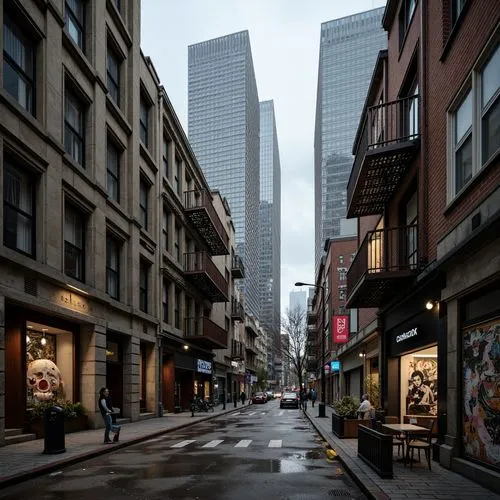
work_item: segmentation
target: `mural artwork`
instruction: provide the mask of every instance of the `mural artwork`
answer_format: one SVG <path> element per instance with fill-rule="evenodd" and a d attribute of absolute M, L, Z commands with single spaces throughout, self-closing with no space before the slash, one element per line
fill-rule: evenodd
<path fill-rule="evenodd" d="M 437 359 L 432 357 L 421 357 L 415 355 L 412 362 L 409 363 L 408 384 L 408 392 L 406 400 L 407 411 L 407 415 L 437 415 Z"/>
<path fill-rule="evenodd" d="M 500 468 L 500 318 L 494 321 L 474 326 L 464 330 L 463 347 L 463 371 L 464 381 L 463 392 L 464 414 L 463 439 L 465 455 L 475 459 Z"/>

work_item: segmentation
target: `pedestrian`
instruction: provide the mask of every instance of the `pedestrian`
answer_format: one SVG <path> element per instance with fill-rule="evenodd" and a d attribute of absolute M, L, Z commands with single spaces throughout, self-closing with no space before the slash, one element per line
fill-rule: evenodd
<path fill-rule="evenodd" d="M 116 443 L 119 441 L 119 437 L 121 426 L 120 426 L 113 422 L 112 416 L 114 412 L 114 410 L 112 406 L 108 388 L 102 387 L 99 392 L 99 408 L 105 424 L 104 440 L 104 444 Z M 110 438 L 110 432 L 114 432 L 114 437 L 112 441 Z"/>
<path fill-rule="evenodd" d="M 243 390 L 240 395 L 240 399 L 243 406 L 245 404 L 246 396 L 245 392 Z"/>
<path fill-rule="evenodd" d="M 300 399 L 302 408 L 305 412 L 307 409 L 307 393 L 305 389 L 306 388 L 303 388 L 300 393 Z"/>
<path fill-rule="evenodd" d="M 369 400 L 369 396 L 365 393 L 362 397 L 362 401 L 358 409 L 358 413 L 361 419 L 365 420 L 369 420 L 372 408 L 372 406 Z"/>
<path fill-rule="evenodd" d="M 317 398 L 317 393 L 315 389 L 313 388 L 312 387 L 310 395 L 311 394 L 312 407 L 314 408 L 314 405 Z"/>
<path fill-rule="evenodd" d="M 235 390 L 233 397 L 234 407 L 236 408 L 237 406 L 238 396 Z"/>

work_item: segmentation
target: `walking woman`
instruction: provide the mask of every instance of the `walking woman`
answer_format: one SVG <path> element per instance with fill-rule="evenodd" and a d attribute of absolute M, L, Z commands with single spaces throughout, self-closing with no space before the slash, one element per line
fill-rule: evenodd
<path fill-rule="evenodd" d="M 112 416 L 113 410 L 109 396 L 109 389 L 102 387 L 99 392 L 99 408 L 105 424 L 104 444 L 109 444 L 114 442 L 118 442 L 121 427 L 119 425 L 113 424 Z M 110 438 L 110 431 L 114 432 L 113 442 Z"/>

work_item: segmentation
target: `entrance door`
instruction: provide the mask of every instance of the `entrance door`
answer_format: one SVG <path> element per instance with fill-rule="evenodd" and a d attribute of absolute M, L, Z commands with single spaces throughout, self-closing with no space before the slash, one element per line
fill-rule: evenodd
<path fill-rule="evenodd" d="M 112 337 L 108 336 L 106 351 L 106 385 L 110 392 L 110 395 L 113 406 L 120 408 L 120 412 L 119 416 L 123 417 L 123 349 L 121 344 Z"/>

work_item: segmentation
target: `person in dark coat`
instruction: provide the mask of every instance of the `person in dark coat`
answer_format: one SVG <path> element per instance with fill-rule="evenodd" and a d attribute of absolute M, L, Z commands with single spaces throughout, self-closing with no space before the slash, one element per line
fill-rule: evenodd
<path fill-rule="evenodd" d="M 243 406 L 245 404 L 246 396 L 246 394 L 243 390 L 240 395 L 240 399 Z"/>

